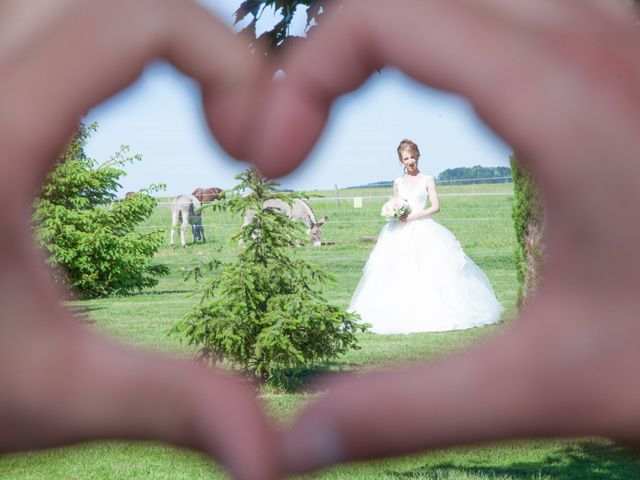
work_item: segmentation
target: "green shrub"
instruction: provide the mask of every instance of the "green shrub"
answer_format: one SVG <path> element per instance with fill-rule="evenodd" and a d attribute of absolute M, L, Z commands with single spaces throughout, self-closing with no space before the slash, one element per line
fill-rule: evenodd
<path fill-rule="evenodd" d="M 116 293 L 127 293 L 156 285 L 158 276 L 168 273 L 167 266 L 150 264 L 162 241 L 162 233 L 157 231 L 144 234 L 136 231 L 137 225 L 148 218 L 156 206 L 156 200 L 145 192 L 158 190 L 162 186 L 155 186 L 130 196 L 125 201 L 115 201 L 115 192 L 120 186 L 118 179 L 127 174 L 122 168 L 125 164 L 140 160 L 140 156 L 127 157 L 128 147 L 124 146 L 107 162 L 100 164 L 85 155 L 84 148 L 91 132 L 97 129 L 95 124 L 88 127 L 81 124 L 62 153 L 35 203 L 34 221 L 37 229 L 36 235 L 39 243 L 48 254 L 48 262 L 52 266 L 55 279 L 69 287 L 79 296 L 85 298 L 101 297 Z"/>
<path fill-rule="evenodd" d="M 301 224 L 270 208 L 261 208 L 265 200 L 277 198 L 290 202 L 301 195 L 276 193 L 277 183 L 263 179 L 255 170 L 248 170 L 238 176 L 240 183 L 222 202 L 217 202 L 212 208 L 227 208 L 244 217 L 249 210 L 255 212 L 253 219 L 234 236 L 233 241 L 243 240 L 245 245 L 235 261 L 225 264 L 213 261 L 206 265 L 214 274 L 203 283 L 201 300 L 183 320 L 176 322 L 171 333 L 197 347 L 202 356 L 213 361 L 228 361 L 272 384 L 284 386 L 291 383 L 291 374 L 318 363 L 328 361 L 352 348 L 358 348 L 356 332 L 365 331 L 367 327 L 358 323 L 358 316 L 328 303 L 322 295 L 322 285 L 333 279 L 318 267 L 295 257 L 295 243 L 305 237 Z M 196 268 L 196 277 L 202 277 L 204 269 Z"/>

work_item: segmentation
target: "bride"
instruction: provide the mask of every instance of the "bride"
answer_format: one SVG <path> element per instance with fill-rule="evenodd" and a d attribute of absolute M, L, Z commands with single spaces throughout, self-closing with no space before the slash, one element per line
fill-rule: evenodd
<path fill-rule="evenodd" d="M 363 275 L 353 296 L 349 310 L 360 314 L 363 322 L 372 324 L 371 332 L 383 334 L 444 331 L 464 329 L 499 322 L 502 310 L 486 275 L 463 251 L 455 236 L 447 229 L 430 218 L 439 211 L 439 202 L 433 177 L 422 174 L 417 167 L 420 155 L 417 144 L 405 139 L 398 146 L 397 153 L 406 173 L 394 181 L 393 196 L 407 200 L 411 209 L 409 214 L 385 225 L 365 266 Z"/>

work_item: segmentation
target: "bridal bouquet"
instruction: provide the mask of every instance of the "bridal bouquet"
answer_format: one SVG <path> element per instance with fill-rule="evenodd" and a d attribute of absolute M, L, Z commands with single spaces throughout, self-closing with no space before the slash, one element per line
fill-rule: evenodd
<path fill-rule="evenodd" d="M 411 210 L 410 206 L 407 200 L 397 197 L 393 197 L 388 201 L 384 204 L 381 210 L 381 215 L 388 220 L 396 220 L 400 218 L 409 214 Z"/>

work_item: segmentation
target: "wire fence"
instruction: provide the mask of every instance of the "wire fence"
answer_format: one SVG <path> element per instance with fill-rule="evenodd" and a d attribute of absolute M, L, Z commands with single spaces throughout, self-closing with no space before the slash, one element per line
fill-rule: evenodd
<path fill-rule="evenodd" d="M 435 181 L 436 184 L 445 186 L 454 185 L 484 184 L 492 184 L 513 183 L 513 176 L 502 176 L 500 177 L 475 178 L 473 179 L 460 179 L 438 180 Z"/>
<path fill-rule="evenodd" d="M 335 202 L 352 201 L 359 198 L 363 200 L 380 199 L 388 199 L 390 195 L 356 195 L 354 196 L 345 196 L 323 197 L 309 197 L 306 201 L 310 203 L 315 202 L 331 201 Z M 438 197 L 463 197 L 486 196 L 513 196 L 513 192 L 476 192 L 464 193 L 460 192 L 452 193 L 442 193 L 438 192 Z M 169 206 L 174 203 L 171 201 L 158 201 L 157 205 Z"/>
<path fill-rule="evenodd" d="M 390 190 L 391 186 L 386 187 L 367 187 L 337 190 L 335 195 L 327 196 L 310 196 L 307 200 L 310 204 L 317 203 L 335 202 L 343 212 L 359 210 L 356 204 L 373 201 L 383 201 L 390 197 L 388 192 L 383 194 L 383 190 Z M 471 223 L 512 221 L 510 207 L 491 208 L 493 216 L 455 216 L 449 217 L 439 214 L 436 220 L 441 223 L 450 223 L 467 222 Z M 494 177 L 486 179 L 469 179 L 449 180 L 435 183 L 444 186 L 450 186 L 455 190 L 456 186 L 465 186 L 467 190 L 470 184 L 482 186 L 511 183 L 511 177 Z M 438 192 L 439 197 L 453 198 L 458 197 L 504 197 L 513 196 L 513 191 L 495 190 L 475 191 L 445 191 Z M 387 221 L 378 215 L 364 212 L 361 218 L 345 219 L 338 219 L 334 217 L 326 224 L 331 226 L 360 225 L 373 224 L 382 225 Z M 206 228 L 220 228 L 231 227 L 235 228 L 242 224 L 242 219 L 238 218 L 237 222 L 229 222 L 228 215 L 222 222 L 208 223 L 201 225 Z M 458 212 L 464 210 L 487 210 L 487 206 L 481 205 L 477 206 L 473 205 L 457 206 L 451 205 L 446 207 L 447 211 Z M 140 225 L 136 228 L 146 230 L 170 230 L 172 226 L 168 223 L 164 225 Z M 174 202 L 165 200 L 156 202 L 158 206 L 171 206 Z M 359 194 L 358 190 L 363 190 L 363 194 Z M 345 192 L 344 196 L 340 192 Z"/>
<path fill-rule="evenodd" d="M 312 196 L 307 199 L 311 202 L 320 201 L 334 201 L 336 202 L 353 200 L 357 198 L 367 199 L 388 198 L 390 195 L 374 195 L 371 191 L 380 190 L 388 190 L 392 188 L 392 182 L 387 186 L 373 186 L 351 187 L 344 189 L 336 190 L 336 196 L 313 196 L 315 192 L 307 192 Z M 436 180 L 435 184 L 445 187 L 479 186 L 496 185 L 512 183 L 512 177 L 508 176 L 474 179 L 466 179 Z M 439 196 L 444 197 L 459 196 L 512 195 L 512 192 L 502 192 L 489 191 L 485 192 L 439 192 Z M 157 205 L 171 205 L 173 201 L 159 201 Z M 369 192 L 368 194 L 351 194 L 359 190 L 365 190 Z M 340 192 L 346 192 L 342 196 Z M 280 193 L 288 193 L 284 191 Z"/>
<path fill-rule="evenodd" d="M 446 218 L 438 217 L 438 223 L 459 222 L 484 222 L 500 220 L 507 220 L 512 221 L 512 216 L 506 217 L 454 217 Z M 326 225 L 353 224 L 382 224 L 388 221 L 380 217 L 380 219 L 360 220 L 332 220 Z M 241 222 L 236 222 L 234 223 L 226 223 L 202 224 L 202 227 L 210 228 L 219 227 L 237 227 L 241 225 Z M 143 229 L 168 229 L 172 228 L 171 225 L 144 225 L 136 227 Z M 181 224 L 180 224 L 175 227 L 179 228 Z"/>

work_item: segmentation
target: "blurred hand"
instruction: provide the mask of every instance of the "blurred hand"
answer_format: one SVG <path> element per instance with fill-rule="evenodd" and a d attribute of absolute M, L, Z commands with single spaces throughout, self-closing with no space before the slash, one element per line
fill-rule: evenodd
<path fill-rule="evenodd" d="M 286 77 L 275 87 L 264 114 L 264 129 L 250 156 L 268 175 L 285 175 L 301 162 L 324 127 L 333 99 L 361 85 L 374 70 L 386 64 L 401 69 L 418 81 L 467 96 L 483 120 L 514 147 L 516 154 L 534 171 L 545 199 L 549 234 L 546 274 L 535 299 L 500 335 L 453 358 L 391 372 L 369 374 L 326 384 L 328 393 L 304 410 L 283 440 L 282 453 L 288 472 L 303 472 L 335 463 L 453 445 L 519 437 L 601 435 L 624 439 L 640 440 L 640 383 L 636 373 L 640 358 L 640 295 L 640 227 L 635 206 L 640 203 L 640 135 L 640 81 L 639 30 L 629 8 L 613 0 L 522 1 L 496 0 L 477 1 L 371 0 L 349 2 L 338 12 L 329 12 L 307 41 L 285 62 Z"/>
<path fill-rule="evenodd" d="M 627 12 L 610 0 L 465 1 L 383 0 L 352 1 L 338 14 L 328 15 L 306 44 L 288 60 L 287 77 L 274 87 L 268 100 L 262 87 L 267 69 L 245 53 L 245 44 L 193 3 L 175 0 L 67 1 L 42 9 L 30 33 L 0 46 L 0 200 L 11 207 L 0 211 L 0 305 L 0 450 L 38 448 L 97 438 L 149 438 L 200 449 L 223 461 L 238 478 L 273 478 L 279 469 L 272 434 L 249 392 L 234 379 L 179 362 L 132 353 L 84 330 L 59 303 L 59 294 L 46 277 L 41 257 L 32 244 L 29 222 L 30 201 L 84 111 L 134 81 L 147 61 L 163 57 L 202 84 L 208 123 L 223 146 L 235 157 L 251 159 L 269 176 L 288 172 L 301 162 L 324 126 L 332 99 L 360 85 L 380 65 L 398 66 L 419 81 L 467 96 L 487 123 L 508 141 L 537 175 L 547 203 L 549 265 L 539 294 L 522 316 L 499 337 L 455 358 L 402 371 L 366 375 L 330 386 L 330 393 L 306 410 L 282 440 L 282 461 L 289 472 L 306 471 L 336 462 L 462 443 L 526 436 L 598 434 L 637 440 L 640 427 L 637 411 L 640 386 L 634 379 L 640 334 L 636 245 L 640 236 L 633 205 L 638 201 L 638 151 L 640 62 L 635 52 L 639 34 Z M 246 131 L 258 132 L 251 143 L 242 136 Z"/>
<path fill-rule="evenodd" d="M 116 438 L 153 439 L 198 449 L 221 461 L 239 479 L 274 478 L 278 468 L 273 435 L 251 391 L 236 379 L 187 363 L 140 354 L 116 345 L 89 332 L 60 305 L 60 295 L 47 276 L 42 257 L 33 244 L 30 221 L 31 202 L 60 151 L 73 132 L 82 113 L 134 81 L 148 62 L 162 57 L 202 84 L 206 115 L 218 139 L 236 156 L 242 156 L 242 132 L 251 130 L 250 104 L 256 104 L 263 67 L 248 52 L 245 42 L 193 2 L 166 0 L 103 0 L 99 1 L 59 0 L 36 2 L 4 2 L 0 8 L 0 186 L 0 303 L 0 452 L 55 446 L 93 439 Z"/>

